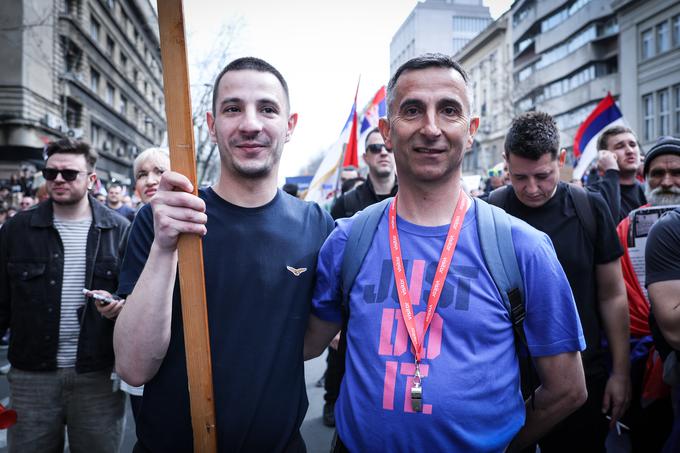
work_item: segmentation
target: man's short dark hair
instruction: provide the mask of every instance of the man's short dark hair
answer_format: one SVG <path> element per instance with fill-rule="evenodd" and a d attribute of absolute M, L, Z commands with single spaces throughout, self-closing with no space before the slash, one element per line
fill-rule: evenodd
<path fill-rule="evenodd" d="M 106 190 L 109 190 L 113 188 L 120 188 L 121 190 L 123 189 L 123 185 L 118 181 L 113 181 L 108 184 L 108 189 Z"/>
<path fill-rule="evenodd" d="M 631 133 L 634 137 L 635 135 L 630 128 L 623 126 L 617 125 L 609 128 L 602 132 L 598 139 L 597 144 L 597 150 L 607 150 L 608 142 L 609 138 L 613 136 L 625 133 Z M 636 139 L 637 142 L 637 136 Z"/>
<path fill-rule="evenodd" d="M 92 172 L 95 168 L 98 156 L 97 152 L 86 142 L 69 138 L 64 138 L 50 142 L 45 146 L 44 155 L 45 161 L 54 154 L 60 153 L 73 154 L 79 154 L 84 156 L 87 164 L 88 171 Z"/>
<path fill-rule="evenodd" d="M 372 129 L 371 129 L 366 136 L 365 141 L 365 147 L 368 146 L 368 140 L 371 135 L 375 133 L 380 133 L 379 129 L 380 128 L 376 127 Z"/>
<path fill-rule="evenodd" d="M 552 116 L 544 112 L 536 111 L 532 111 L 520 115 L 514 119 L 506 136 L 504 148 L 507 157 L 512 154 L 525 158 L 533 160 L 537 160 L 545 154 L 550 153 L 552 160 L 558 157 L 560 139 L 559 131 L 556 123 Z"/>
<path fill-rule="evenodd" d="M 466 72 L 458 61 L 447 55 L 439 53 L 427 53 L 420 56 L 412 58 L 401 65 L 392 76 L 388 84 L 386 93 L 388 116 L 390 113 L 390 106 L 394 100 L 395 93 L 394 93 L 397 82 L 400 76 L 409 71 L 433 68 L 453 69 L 459 73 L 462 77 L 468 90 L 469 96 L 472 96 L 469 87 L 469 78 Z M 472 98 L 469 98 L 470 107 L 472 110 Z"/>
<path fill-rule="evenodd" d="M 290 106 L 288 86 L 283 76 L 277 69 L 267 62 L 261 59 L 254 57 L 243 57 L 232 61 L 225 67 L 222 70 L 216 78 L 213 86 L 212 107 L 213 116 L 216 115 L 216 108 L 219 84 L 224 74 L 230 71 L 247 70 L 251 70 L 259 72 L 268 72 L 275 76 L 278 80 L 283 88 L 288 106 Z"/>

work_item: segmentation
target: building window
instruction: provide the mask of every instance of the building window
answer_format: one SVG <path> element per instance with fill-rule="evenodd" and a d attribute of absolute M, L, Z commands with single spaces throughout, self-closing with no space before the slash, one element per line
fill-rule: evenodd
<path fill-rule="evenodd" d="M 80 64 L 82 57 L 82 51 L 74 42 L 67 38 L 63 38 L 62 42 L 64 54 L 64 62 L 65 72 L 74 74 L 79 72 L 80 68 Z"/>
<path fill-rule="evenodd" d="M 657 53 L 662 53 L 670 50 L 670 39 L 668 22 L 662 22 L 656 26 L 656 47 Z"/>
<path fill-rule="evenodd" d="M 68 128 L 73 129 L 77 128 L 80 124 L 81 119 L 82 107 L 79 103 L 70 98 L 66 98 L 66 124 Z"/>
<path fill-rule="evenodd" d="M 670 134 L 670 112 L 669 93 L 668 89 L 657 92 L 658 97 L 659 123 L 659 136 L 665 136 Z"/>
<path fill-rule="evenodd" d="M 90 74 L 90 88 L 93 92 L 98 93 L 99 91 L 100 76 L 99 72 L 92 68 L 91 67 Z"/>
<path fill-rule="evenodd" d="M 673 47 L 680 47 L 680 15 L 676 15 L 678 16 L 673 17 L 671 21 L 672 21 L 672 35 Z"/>
<path fill-rule="evenodd" d="M 469 40 L 470 39 L 462 38 L 453 38 L 452 45 L 452 54 L 455 54 L 466 45 Z"/>
<path fill-rule="evenodd" d="M 127 72 L 128 59 L 122 51 L 121 51 L 119 56 L 120 58 L 120 65 L 122 70 L 125 75 Z"/>
<path fill-rule="evenodd" d="M 477 17 L 453 16 L 453 31 L 456 32 L 478 33 L 484 29 L 489 23 L 491 19 Z"/>
<path fill-rule="evenodd" d="M 655 138 L 654 129 L 654 99 L 652 94 L 643 97 L 643 107 L 644 137 L 647 142 L 651 141 Z"/>
<path fill-rule="evenodd" d="M 107 5 L 110 9 L 114 9 L 115 7 L 115 0 L 107 0 Z"/>
<path fill-rule="evenodd" d="M 680 134 L 680 85 L 676 85 L 673 89 L 674 94 L 674 98 L 673 102 L 674 106 L 674 131 L 676 136 Z"/>
<path fill-rule="evenodd" d="M 110 36 L 107 35 L 106 42 L 106 51 L 109 56 L 112 57 L 114 56 L 115 44 L 113 40 Z"/>
<path fill-rule="evenodd" d="M 643 60 L 650 58 L 654 55 L 653 42 L 653 38 L 652 29 L 646 29 L 641 34 L 641 56 Z"/>
<path fill-rule="evenodd" d="M 79 4 L 79 0 L 65 0 L 63 6 L 63 12 L 68 15 L 78 15 Z"/>
<path fill-rule="evenodd" d="M 122 95 L 120 97 L 120 112 L 123 116 L 127 116 L 128 101 L 126 97 Z"/>
<path fill-rule="evenodd" d="M 112 84 L 107 82 L 106 89 L 106 102 L 111 105 L 113 105 L 114 101 L 115 88 Z"/>
<path fill-rule="evenodd" d="M 93 123 L 92 122 L 90 127 L 91 141 L 91 145 L 96 148 L 99 146 L 99 143 L 101 135 L 101 128 L 97 125 Z"/>
<path fill-rule="evenodd" d="M 100 41 L 99 40 L 100 29 L 101 27 L 99 23 L 94 17 L 95 16 L 90 16 L 90 37 L 96 42 Z"/>

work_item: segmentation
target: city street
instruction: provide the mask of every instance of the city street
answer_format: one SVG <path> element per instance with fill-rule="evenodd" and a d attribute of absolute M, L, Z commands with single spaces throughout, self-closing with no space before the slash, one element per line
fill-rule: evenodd
<path fill-rule="evenodd" d="M 323 356 L 305 363 L 305 371 L 309 404 L 309 409 L 306 415 L 301 431 L 307 445 L 308 453 L 325 453 L 329 451 L 334 430 L 323 425 L 322 420 L 323 396 L 324 392 L 323 388 L 315 387 L 316 383 L 323 374 L 325 369 L 325 353 Z M 126 417 L 126 423 L 121 453 L 130 453 L 136 440 L 134 424 L 128 403 Z M 0 378 L 0 403 L 7 407 L 9 401 L 8 395 L 9 391 L 6 378 L 3 374 Z M 7 453 L 6 430 L 0 430 L 0 453 Z M 7 350 L 3 348 L 0 352 L 0 367 L 7 366 Z"/>

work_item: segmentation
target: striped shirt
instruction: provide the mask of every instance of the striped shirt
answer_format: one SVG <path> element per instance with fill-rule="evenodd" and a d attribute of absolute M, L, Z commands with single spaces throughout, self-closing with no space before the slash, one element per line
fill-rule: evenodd
<path fill-rule="evenodd" d="M 92 221 L 91 219 L 73 221 L 59 220 L 55 218 L 54 225 L 60 235 L 64 250 L 64 262 L 61 299 L 61 313 L 59 331 L 59 341 L 57 355 L 57 366 L 61 368 L 75 366 L 80 328 L 80 321 L 78 317 L 78 309 L 86 303 L 86 299 L 82 292 L 85 284 L 86 272 L 86 251 L 87 237 Z"/>

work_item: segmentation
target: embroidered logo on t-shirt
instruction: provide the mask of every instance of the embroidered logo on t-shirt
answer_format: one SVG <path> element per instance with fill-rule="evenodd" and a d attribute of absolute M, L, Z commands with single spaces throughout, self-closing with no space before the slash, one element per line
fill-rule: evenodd
<path fill-rule="evenodd" d="M 290 266 L 286 266 L 287 270 L 291 272 L 294 276 L 298 277 L 308 269 L 306 268 L 295 268 Z"/>

